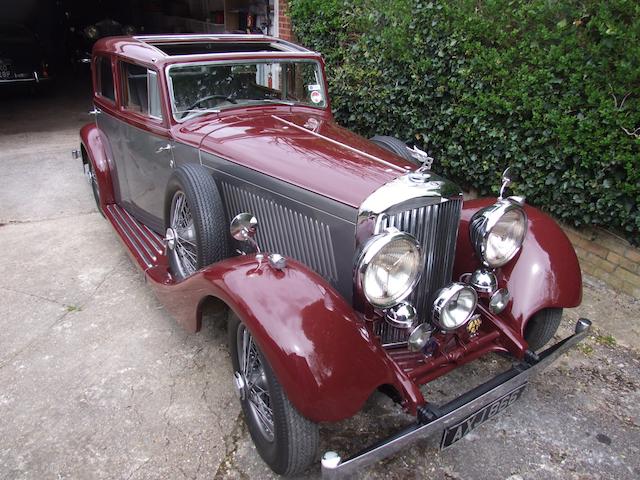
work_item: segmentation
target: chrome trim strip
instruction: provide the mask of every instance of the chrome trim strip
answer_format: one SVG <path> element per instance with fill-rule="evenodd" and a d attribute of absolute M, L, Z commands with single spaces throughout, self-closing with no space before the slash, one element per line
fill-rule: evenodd
<path fill-rule="evenodd" d="M 576 323 L 575 334 L 550 347 L 539 355 L 539 360 L 532 364 L 523 362 L 516 365 L 510 370 L 499 375 L 436 410 L 440 412 L 437 418 L 427 423 L 421 423 L 417 422 L 385 440 L 371 446 L 360 453 L 343 462 L 335 461 L 333 468 L 325 464 L 321 466 L 323 479 L 337 479 L 356 474 L 362 468 L 401 451 L 419 439 L 426 438 L 447 427 L 456 424 L 487 405 L 527 382 L 531 377 L 547 367 L 561 355 L 584 339 L 589 334 L 591 323 L 588 319 L 581 319 Z M 472 396 L 469 400 L 464 402 L 468 396 Z"/>
<path fill-rule="evenodd" d="M 38 83 L 41 81 L 46 81 L 50 79 L 48 78 L 38 79 L 31 77 L 33 78 L 28 78 L 8 79 L 4 79 L 0 80 L 0 83 L 16 83 L 27 82 Z"/>
<path fill-rule="evenodd" d="M 219 174 L 226 175 L 253 187 L 261 189 L 271 194 L 283 197 L 294 202 L 299 205 L 330 216 L 354 226 L 355 209 L 347 205 L 331 199 L 320 194 L 290 183 L 238 164 L 226 158 L 205 152 L 199 149 L 201 165 Z"/>
<path fill-rule="evenodd" d="M 127 210 L 121 209 L 126 215 L 131 223 L 135 224 L 138 228 L 147 241 L 150 246 L 160 255 L 164 253 L 165 247 L 161 239 L 161 237 L 151 230 L 145 225 L 138 222 Z"/>
<path fill-rule="evenodd" d="M 143 246 L 139 239 L 129 227 L 129 225 L 122 215 L 121 211 L 122 209 L 115 205 L 111 204 L 106 206 L 106 208 L 112 218 L 118 225 L 125 236 L 126 236 L 130 243 L 135 249 L 138 256 L 145 264 L 148 268 L 152 267 L 154 263 L 155 257 L 149 253 L 146 248 L 142 249 L 139 247 Z"/>
<path fill-rule="evenodd" d="M 403 168 L 395 164 L 391 163 L 358 149 L 321 134 L 313 131 L 289 121 L 275 115 L 271 115 L 271 117 L 287 125 L 314 136 L 339 146 L 366 157 L 372 160 L 387 166 L 400 172 L 406 173 L 410 167 Z"/>

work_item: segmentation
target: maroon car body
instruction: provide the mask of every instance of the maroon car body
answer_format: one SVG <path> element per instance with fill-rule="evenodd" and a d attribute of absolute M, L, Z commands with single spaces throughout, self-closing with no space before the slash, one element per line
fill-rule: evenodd
<path fill-rule="evenodd" d="M 525 339 L 528 322 L 540 311 L 578 306 L 581 300 L 581 275 L 575 252 L 565 235 L 552 219 L 534 208 L 525 205 L 527 233 L 516 257 L 493 271 L 499 288 L 509 290 L 506 308 L 496 313 L 487 296 L 479 295 L 475 310 L 479 326 L 476 332 L 462 326 L 453 330 L 433 328 L 429 350 L 410 350 L 405 342 L 385 342 L 381 330 L 386 310 L 370 306 L 354 283 L 354 255 L 363 250 L 375 227 L 358 220 L 364 204 L 382 188 L 419 169 L 415 163 L 335 124 L 326 92 L 322 105 L 261 104 L 214 109 L 187 119 L 177 118 L 169 72 L 173 65 L 200 65 L 203 61 L 230 62 L 278 59 L 318 62 L 323 83 L 312 88 L 327 92 L 322 56 L 281 40 L 259 36 L 116 37 L 99 40 L 93 50 L 94 112 L 98 120 L 80 130 L 82 157 L 94 181 L 99 208 L 109 220 L 159 298 L 185 329 L 193 333 L 201 328 L 202 306 L 211 298 L 222 300 L 250 331 L 294 407 L 312 422 L 337 421 L 354 415 L 377 388 L 387 392 L 418 420 L 414 431 L 405 434 L 407 441 L 424 428 L 447 427 L 446 419 L 425 398 L 419 386 L 492 351 L 508 354 L 523 367 L 506 380 L 489 386 L 451 411 L 483 406 L 477 398 L 495 399 L 523 373 L 555 355 L 534 354 Z M 160 198 L 173 169 L 191 162 L 210 168 L 223 197 L 228 217 L 241 212 L 232 210 L 233 194 L 246 198 L 261 223 L 257 241 L 267 243 L 268 250 L 287 255 L 287 268 L 258 267 L 255 253 L 233 256 L 200 269 L 185 278 L 177 278 L 170 268 L 164 238 L 164 219 L 150 206 Z M 447 251 L 456 253 L 449 260 L 447 284 L 484 267 L 469 233 L 473 219 L 497 199 L 463 200 L 455 190 L 448 198 L 461 204 Z M 124 63 L 144 67 L 157 82 L 160 109 L 156 117 L 126 108 Z M 371 449 L 349 461 L 326 459 L 323 470 L 328 477 L 353 472 L 361 465 L 398 450 L 390 445 L 383 454 Z M 139 157 L 146 141 L 158 158 L 168 152 L 162 166 Z M 113 95 L 106 94 L 99 61 L 113 72 Z M 584 320 L 560 350 L 578 342 L 589 328 Z M 435 189 L 451 188 L 448 181 L 420 169 Z M 304 208 L 298 216 L 311 218 L 298 230 L 285 222 L 297 219 L 297 207 Z M 204 45 L 212 51 L 190 51 L 187 46 Z M 308 251 L 295 242 L 309 242 Z M 265 199 L 251 203 L 251 195 Z M 431 313 L 419 312 L 426 319 Z"/>

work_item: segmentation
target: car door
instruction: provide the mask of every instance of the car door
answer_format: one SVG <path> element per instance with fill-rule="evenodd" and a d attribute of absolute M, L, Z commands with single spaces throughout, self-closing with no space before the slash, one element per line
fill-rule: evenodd
<path fill-rule="evenodd" d="M 157 72 L 144 66 L 120 60 L 120 80 L 122 92 L 121 108 L 123 120 L 121 134 L 123 145 L 123 163 L 125 167 L 128 192 L 128 198 L 124 206 L 139 220 L 158 232 L 164 232 L 164 196 L 167 183 L 174 167 L 173 144 L 163 116 Z"/>
<path fill-rule="evenodd" d="M 128 198 L 128 189 L 125 170 L 120 160 L 122 156 L 121 127 L 117 105 L 117 92 L 115 87 L 116 83 L 114 73 L 115 62 L 111 57 L 104 55 L 97 55 L 94 59 L 94 109 L 89 113 L 95 116 L 95 120 L 100 132 L 101 138 L 110 168 L 116 202 L 120 205 Z"/>

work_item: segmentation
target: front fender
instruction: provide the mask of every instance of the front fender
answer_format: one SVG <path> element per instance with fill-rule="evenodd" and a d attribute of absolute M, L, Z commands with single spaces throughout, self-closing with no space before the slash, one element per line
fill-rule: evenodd
<path fill-rule="evenodd" d="M 254 255 L 231 258 L 207 267 L 181 282 L 173 284 L 154 282 L 159 297 L 184 326 L 193 331 L 199 328 L 199 307 L 206 298 L 212 296 L 223 300 L 250 330 L 292 403 L 302 415 L 316 422 L 341 420 L 357 413 L 374 390 L 381 385 L 392 385 L 410 405 L 423 404 L 424 400 L 419 390 L 406 376 L 372 337 L 363 322 L 341 296 L 321 277 L 293 259 L 282 272 L 265 264 L 259 269 Z M 154 271 L 147 271 L 148 276 L 153 280 Z"/>
<path fill-rule="evenodd" d="M 81 146 L 88 156 L 87 160 L 92 163 L 96 177 L 100 194 L 100 206 L 103 212 L 106 205 L 115 203 L 115 200 L 110 168 L 108 160 L 99 129 L 93 122 L 84 126 L 80 131 Z"/>
<path fill-rule="evenodd" d="M 499 286 L 508 288 L 512 298 L 510 305 L 502 315 L 516 330 L 523 334 L 526 324 L 533 314 L 544 308 L 567 308 L 579 306 L 582 298 L 582 279 L 579 263 L 574 249 L 566 235 L 553 219 L 536 208 L 526 205 L 525 210 L 528 217 L 528 231 L 521 250 L 517 257 L 497 272 Z M 469 239 L 469 222 L 475 212 L 497 201 L 490 198 L 484 198 L 464 202 L 457 244 L 454 271 L 455 279 L 464 273 L 473 271 L 480 266 L 480 261 L 476 256 Z"/>

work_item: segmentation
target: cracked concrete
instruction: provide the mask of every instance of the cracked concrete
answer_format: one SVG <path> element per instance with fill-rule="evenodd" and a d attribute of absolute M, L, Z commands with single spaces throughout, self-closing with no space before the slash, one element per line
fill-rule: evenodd
<path fill-rule="evenodd" d="M 0 273 L 0 479 L 274 478 L 253 447 L 231 387 L 230 364 L 222 318 L 212 310 L 206 316 L 202 333 L 187 335 L 164 310 L 129 259 L 112 229 L 93 207 L 93 198 L 78 161 L 70 159 L 70 150 L 77 147 L 77 130 L 89 117 L 88 87 L 72 83 L 68 91 L 46 98 L 4 98 L 0 116 L 0 239 Z M 593 282 L 586 283 L 584 305 L 566 313 L 559 337 L 567 335 L 580 314 L 593 318 L 599 329 L 581 346 L 532 383 L 520 402 L 449 449 L 437 451 L 438 438 L 425 440 L 362 473 L 367 478 L 621 479 L 640 478 L 640 332 L 640 305 Z M 336 450 L 346 455 L 411 421 L 385 396 L 375 394 L 357 416 L 341 423 L 321 426 L 321 450 Z M 454 396 L 507 367 L 504 358 L 489 357 L 458 370 L 426 387 L 426 393 L 435 402 Z M 318 478 L 316 465 L 302 477 Z"/>

